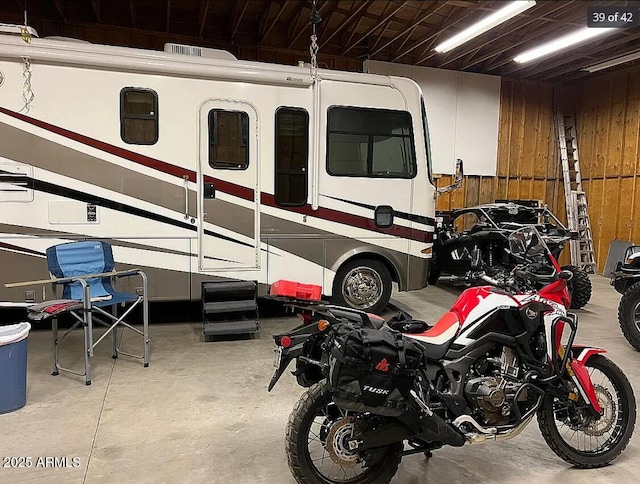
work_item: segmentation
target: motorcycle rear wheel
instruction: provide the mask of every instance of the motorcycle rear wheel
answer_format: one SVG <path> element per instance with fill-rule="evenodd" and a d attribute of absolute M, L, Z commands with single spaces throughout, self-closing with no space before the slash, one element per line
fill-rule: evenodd
<path fill-rule="evenodd" d="M 631 345 L 638 351 L 640 351 L 640 281 L 629 287 L 624 293 L 620 301 L 618 309 L 618 319 L 621 330 L 624 336 Z"/>
<path fill-rule="evenodd" d="M 358 455 L 341 444 L 341 436 L 344 443 L 344 433 L 349 431 L 349 419 L 353 417 L 334 404 L 325 380 L 309 388 L 300 398 L 289 417 L 286 433 L 286 451 L 289 467 L 296 481 L 301 484 L 388 484 L 397 471 L 403 446 L 399 443 L 388 446 L 383 456 L 369 466 L 363 466 Z"/>
<path fill-rule="evenodd" d="M 557 398 L 547 395 L 537 415 L 540 430 L 549 447 L 562 459 L 579 468 L 597 468 L 609 464 L 625 449 L 632 435 L 636 418 L 636 402 L 630 383 L 622 371 L 611 361 L 599 354 L 590 358 L 585 365 L 591 376 L 599 402 L 605 411 L 599 420 L 586 421 L 581 424 L 571 421 L 567 411 L 568 403 Z"/>

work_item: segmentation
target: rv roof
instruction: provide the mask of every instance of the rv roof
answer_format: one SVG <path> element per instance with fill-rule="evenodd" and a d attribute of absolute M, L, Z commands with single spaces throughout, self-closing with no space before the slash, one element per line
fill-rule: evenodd
<path fill-rule="evenodd" d="M 0 57 L 20 60 L 27 55 L 33 63 L 74 65 L 79 67 L 140 72 L 187 77 L 236 80 L 264 84 L 277 84 L 304 87 L 313 83 L 308 69 L 299 67 L 251 61 L 232 60 L 231 53 L 226 56 L 219 55 L 213 56 L 178 55 L 161 51 L 88 43 L 73 42 L 48 38 L 34 39 L 28 44 L 14 35 L 4 35 L 0 30 Z M 319 68 L 318 73 L 321 78 L 353 83 L 359 83 L 389 86 L 393 84 L 390 76 L 364 73 L 333 71 Z"/>

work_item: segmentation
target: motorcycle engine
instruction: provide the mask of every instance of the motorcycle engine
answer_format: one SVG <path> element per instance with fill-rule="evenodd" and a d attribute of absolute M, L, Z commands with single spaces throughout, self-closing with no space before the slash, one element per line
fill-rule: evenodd
<path fill-rule="evenodd" d="M 518 376 L 517 359 L 514 352 L 508 348 L 503 348 L 502 358 L 491 358 L 487 360 L 492 366 L 501 368 L 493 372 L 493 376 L 481 376 L 468 380 L 465 391 L 470 400 L 475 402 L 478 410 L 487 425 L 498 425 L 508 423 L 511 415 L 516 393 L 521 384 L 512 380 Z M 510 380 L 504 377 L 511 376 Z"/>

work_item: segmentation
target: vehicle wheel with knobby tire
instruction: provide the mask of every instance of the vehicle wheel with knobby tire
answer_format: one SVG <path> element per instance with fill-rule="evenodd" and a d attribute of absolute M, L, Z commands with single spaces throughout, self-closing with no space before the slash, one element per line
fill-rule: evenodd
<path fill-rule="evenodd" d="M 547 394 L 537 415 L 540 430 L 549 447 L 562 459 L 579 468 L 597 468 L 609 464 L 625 449 L 632 435 L 636 418 L 636 402 L 630 383 L 622 371 L 611 361 L 600 355 L 594 355 L 585 364 L 594 385 L 594 389 L 603 413 L 600 417 L 594 417 L 585 404 Z"/>
<path fill-rule="evenodd" d="M 567 282 L 567 286 L 570 293 L 572 302 L 571 305 L 571 309 L 582 309 L 589 301 L 592 294 L 592 285 L 587 272 L 573 265 L 563 266 L 561 270 L 566 270 L 572 272 L 572 278 Z"/>
<path fill-rule="evenodd" d="M 624 293 L 620 301 L 618 308 L 618 319 L 620 327 L 624 336 L 631 345 L 638 351 L 640 351 L 640 281 L 629 287 Z"/>
<path fill-rule="evenodd" d="M 380 313 L 386 306 L 390 300 L 392 288 L 392 279 L 388 268 L 381 261 L 369 258 L 352 260 L 346 263 L 339 269 L 334 280 L 332 303 L 372 313 Z"/>
<path fill-rule="evenodd" d="M 321 381 L 310 388 L 301 397 L 290 415 L 286 431 L 286 451 L 288 463 L 292 473 L 298 483 L 303 484 L 388 484 L 397 471 L 401 459 L 402 443 L 391 444 L 371 462 L 365 462 L 357 452 L 350 449 L 347 443 L 356 429 L 356 415 L 340 409 L 332 400 L 326 381 Z"/>

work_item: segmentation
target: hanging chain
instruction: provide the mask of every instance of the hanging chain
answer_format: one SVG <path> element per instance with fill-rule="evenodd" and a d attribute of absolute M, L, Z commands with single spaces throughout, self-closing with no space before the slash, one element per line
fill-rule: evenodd
<path fill-rule="evenodd" d="M 317 37 L 314 33 L 310 38 L 311 39 L 310 50 L 310 59 L 311 57 L 310 66 L 310 74 L 312 79 L 315 80 L 317 76 L 317 67 L 318 69 L 317 60 L 317 55 L 319 48 L 317 41 Z"/>
<path fill-rule="evenodd" d="M 29 113 L 31 108 L 31 104 L 35 97 L 35 95 L 32 89 L 31 81 L 32 75 L 30 58 L 25 56 L 22 57 L 23 61 L 23 76 L 24 80 L 23 87 L 23 96 L 24 105 L 19 112 Z"/>
<path fill-rule="evenodd" d="M 311 42 L 310 47 L 310 75 L 314 82 L 317 76 L 317 72 L 318 66 L 317 57 L 319 46 L 317 42 L 316 27 L 320 22 L 322 20 L 317 9 L 316 4 L 317 0 L 313 0 L 310 21 L 312 28 L 312 34 L 310 38 Z"/>

